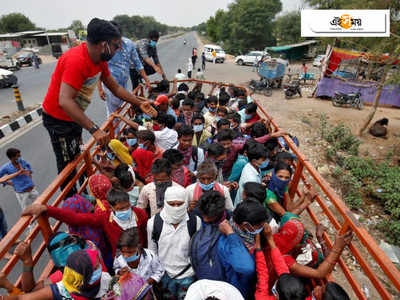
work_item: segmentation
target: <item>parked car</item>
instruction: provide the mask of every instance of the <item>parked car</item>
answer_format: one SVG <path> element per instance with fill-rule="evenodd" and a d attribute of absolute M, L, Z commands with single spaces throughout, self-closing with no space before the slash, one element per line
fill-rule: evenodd
<path fill-rule="evenodd" d="M 12 71 L 7 70 L 0 68 L 0 88 L 5 88 L 10 87 L 16 84 L 17 84 L 18 80 L 16 76 L 14 75 Z"/>
<path fill-rule="evenodd" d="M 244 55 L 237 56 L 235 59 L 235 63 L 239 65 L 253 65 L 259 61 L 263 56 L 264 55 L 268 55 L 268 53 L 263 51 L 250 51 L 250 52 Z"/>
<path fill-rule="evenodd" d="M 322 65 L 322 61 L 325 57 L 325 55 L 319 55 L 317 56 L 316 56 L 313 62 L 313 66 L 318 67 Z"/>
<path fill-rule="evenodd" d="M 225 53 L 223 49 L 219 46 L 215 45 L 205 45 L 204 47 L 205 57 L 207 61 L 213 61 L 213 58 L 212 53 L 214 49 L 216 53 L 216 60 L 217 64 L 219 62 L 223 63 L 225 60 Z"/>
<path fill-rule="evenodd" d="M 19 61 L 21 65 L 25 65 L 32 66 L 34 62 L 33 61 L 33 53 L 31 52 L 25 52 L 23 53 L 17 57 L 18 63 Z M 40 65 L 42 62 L 42 61 L 40 57 L 38 57 L 39 63 Z"/>
<path fill-rule="evenodd" d="M 1 68 L 9 70 L 19 70 L 21 67 L 21 63 L 18 61 L 12 58 L 4 56 L 0 56 L 0 68 Z"/>

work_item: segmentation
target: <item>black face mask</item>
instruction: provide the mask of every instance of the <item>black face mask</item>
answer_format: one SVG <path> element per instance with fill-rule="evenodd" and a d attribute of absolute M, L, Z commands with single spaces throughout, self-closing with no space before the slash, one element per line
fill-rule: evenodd
<path fill-rule="evenodd" d="M 107 47 L 109 52 L 107 52 L 101 53 L 101 57 L 100 57 L 102 61 L 107 61 L 111 60 L 113 56 L 110 51 L 110 49 L 107 43 Z"/>

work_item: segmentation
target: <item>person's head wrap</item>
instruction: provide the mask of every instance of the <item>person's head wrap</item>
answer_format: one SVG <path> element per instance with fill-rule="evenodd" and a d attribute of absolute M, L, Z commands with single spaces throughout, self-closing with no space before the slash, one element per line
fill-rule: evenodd
<path fill-rule="evenodd" d="M 89 43 L 96 44 L 100 42 L 107 41 L 111 41 L 109 40 L 121 38 L 121 34 L 118 28 L 110 22 L 102 19 L 97 18 L 93 18 L 89 23 L 87 27 L 87 40 Z"/>
<path fill-rule="evenodd" d="M 99 265 L 101 269 L 100 259 L 97 251 L 93 250 L 79 250 L 69 255 L 63 274 L 62 282 L 64 286 L 70 295 L 75 299 L 79 299 L 79 297 L 85 297 L 90 299 L 94 299 L 98 293 L 100 288 L 100 280 L 93 284 L 89 284 L 93 273 L 98 267 L 95 267 L 99 261 Z"/>
<path fill-rule="evenodd" d="M 111 294 L 114 298 L 112 299 L 119 300 L 135 300 L 150 299 L 149 292 L 152 286 L 149 284 L 142 278 L 139 275 L 129 272 L 121 276 L 118 281 L 114 283 L 111 287 Z"/>
<path fill-rule="evenodd" d="M 166 223 L 174 224 L 178 224 L 184 219 L 187 214 L 186 189 L 181 186 L 172 186 L 167 188 L 165 192 L 164 201 L 164 206 L 162 210 L 160 215 Z M 179 206 L 172 206 L 167 203 L 170 201 L 180 201 L 184 203 Z"/>
<path fill-rule="evenodd" d="M 109 178 L 106 176 L 102 174 L 95 174 L 91 176 L 90 175 L 88 182 L 89 188 L 91 192 L 96 199 L 102 200 L 106 200 L 108 191 L 112 188 L 112 184 Z"/>
<path fill-rule="evenodd" d="M 282 180 L 278 178 L 274 170 L 272 173 L 272 176 L 269 182 L 268 189 L 273 192 L 281 199 L 278 200 L 281 200 L 284 198 L 284 194 L 286 190 L 289 183 L 290 183 L 290 179 L 288 180 Z M 281 201 L 279 201 L 281 203 L 282 205 Z"/>
<path fill-rule="evenodd" d="M 130 166 L 133 164 L 133 159 L 130 153 L 129 154 L 129 149 L 118 140 L 117 139 L 113 139 L 109 142 L 108 146 L 113 152 L 117 157 L 119 161 L 124 163 Z"/>
<path fill-rule="evenodd" d="M 86 241 L 78 236 L 74 235 L 64 232 L 58 232 L 49 239 L 47 248 L 56 267 L 61 268 L 65 267 L 68 258 L 70 254 L 79 250 L 86 249 L 87 247 Z"/>
<path fill-rule="evenodd" d="M 274 240 L 276 245 L 280 250 L 282 254 L 286 254 L 294 248 L 299 244 L 304 243 L 306 238 L 308 234 L 300 220 L 298 216 L 291 214 L 285 214 L 282 218 L 283 221 L 279 230 L 279 232 L 273 235 Z"/>

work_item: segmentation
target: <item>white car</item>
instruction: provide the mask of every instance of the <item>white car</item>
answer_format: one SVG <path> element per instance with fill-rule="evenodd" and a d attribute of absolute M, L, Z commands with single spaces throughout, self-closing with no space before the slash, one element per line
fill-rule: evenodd
<path fill-rule="evenodd" d="M 261 51 L 251 51 L 245 55 L 241 55 L 236 57 L 235 59 L 235 63 L 239 65 L 253 65 L 259 61 L 262 57 L 263 55 L 267 56 L 268 54 L 267 52 Z"/>
<path fill-rule="evenodd" d="M 322 65 L 322 61 L 325 57 L 325 55 L 319 55 L 317 56 L 316 56 L 313 62 L 313 66 L 318 67 Z"/>
<path fill-rule="evenodd" d="M 205 57 L 207 61 L 213 61 L 213 57 L 212 53 L 215 49 L 216 55 L 216 63 L 220 62 L 223 63 L 224 63 L 225 59 L 225 53 L 223 49 L 219 46 L 215 45 L 213 45 L 207 44 L 209 45 L 204 45 L 204 49 Z"/>
<path fill-rule="evenodd" d="M 16 84 L 17 84 L 18 79 L 17 78 L 11 71 L 0 68 L 0 88 L 5 88 L 10 87 Z"/>

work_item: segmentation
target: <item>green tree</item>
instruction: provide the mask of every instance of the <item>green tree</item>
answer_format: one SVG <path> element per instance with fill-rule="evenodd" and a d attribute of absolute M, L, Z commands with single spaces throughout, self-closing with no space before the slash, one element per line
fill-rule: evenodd
<path fill-rule="evenodd" d="M 27 17 L 24 15 L 20 13 L 12 13 L 5 15 L 1 16 L 0 21 L 0 30 L 3 32 L 9 32 L 11 33 L 23 31 L 35 30 L 36 28 L 35 24 Z"/>
<path fill-rule="evenodd" d="M 79 31 L 84 30 L 85 28 L 83 24 L 80 20 L 74 20 L 68 28 L 69 29 L 73 30 L 77 36 L 79 35 Z"/>
<path fill-rule="evenodd" d="M 236 0 L 230 4 L 227 11 L 218 10 L 214 16 L 210 17 L 207 23 L 207 33 L 211 40 L 215 42 L 222 42 L 226 50 L 233 54 L 237 54 L 243 52 L 254 49 L 263 49 L 267 46 L 275 45 L 276 41 L 273 35 L 273 20 L 282 7 L 280 0 Z"/>
<path fill-rule="evenodd" d="M 296 11 L 297 12 L 292 12 L 281 16 L 277 18 L 274 24 L 274 35 L 279 45 L 289 44 L 294 43 L 300 42 L 304 40 L 301 36 L 301 17 L 300 12 Z"/>

